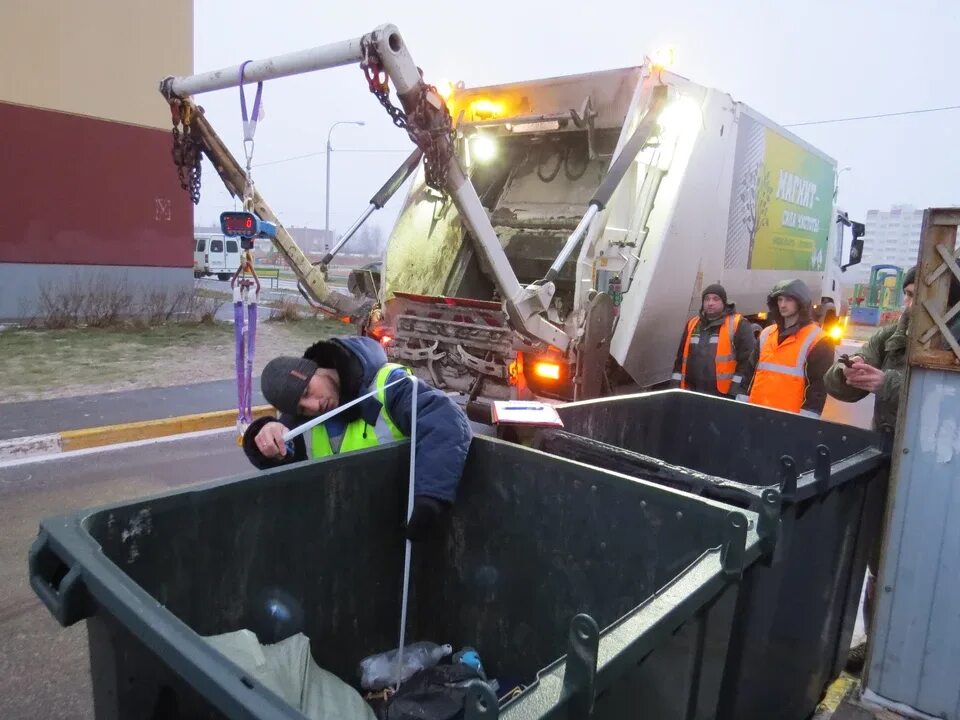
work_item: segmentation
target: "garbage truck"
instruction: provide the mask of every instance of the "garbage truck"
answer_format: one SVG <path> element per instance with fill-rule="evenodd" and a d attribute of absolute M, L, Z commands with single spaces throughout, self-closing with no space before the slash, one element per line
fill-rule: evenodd
<path fill-rule="evenodd" d="M 842 269 L 860 260 L 864 227 L 836 209 L 836 161 L 728 94 L 696 84 L 650 59 L 635 67 L 473 89 L 427 85 L 395 26 L 386 25 L 367 35 L 363 42 L 286 55 L 187 78 L 167 78 L 160 87 L 172 110 L 175 144 L 173 155 L 184 187 L 198 200 L 200 154 L 208 156 L 229 191 L 244 200 L 244 212 L 221 215 L 223 233 L 251 240 L 244 232 L 271 239 L 297 275 L 301 292 L 321 311 L 352 323 L 381 342 L 389 355 L 438 387 L 469 401 L 533 397 L 580 401 L 633 388 L 650 388 L 668 379 L 685 319 L 699 308 L 702 287 L 721 281 L 743 314 L 763 323 L 769 289 L 787 276 L 809 284 L 825 322 L 836 319 Z M 304 254 L 262 197 L 251 179 L 253 119 L 245 124 L 246 171 L 230 153 L 192 98 L 195 94 L 339 65 L 359 61 L 370 91 L 417 147 L 372 199 L 357 221 L 318 264 Z M 325 285 L 325 268 L 371 214 L 412 178 L 379 274 L 366 267 L 350 295 L 331 291 Z M 847 253 L 843 236 L 848 226 L 853 236 Z"/>
<path fill-rule="evenodd" d="M 858 261 L 864 228 L 835 206 L 836 164 L 833 159 L 730 95 L 695 83 L 650 62 L 635 67 L 472 89 L 453 87 L 446 99 L 456 126 L 460 156 L 514 274 L 522 287 L 554 286 L 544 314 L 570 341 L 564 348 L 548 342 L 528 342 L 500 296 L 494 271 L 449 198 L 430 190 L 421 171 L 416 175 L 387 245 L 378 300 L 383 302 L 382 321 L 370 328 L 393 359 L 409 364 L 435 385 L 476 398 L 503 399 L 530 396 L 585 400 L 627 384 L 645 389 L 669 379 L 685 320 L 698 311 L 703 287 L 720 281 L 741 313 L 763 324 L 770 288 L 781 279 L 795 276 L 808 284 L 828 327 L 839 319 L 841 271 Z M 634 140 L 646 122 L 643 141 Z"/>

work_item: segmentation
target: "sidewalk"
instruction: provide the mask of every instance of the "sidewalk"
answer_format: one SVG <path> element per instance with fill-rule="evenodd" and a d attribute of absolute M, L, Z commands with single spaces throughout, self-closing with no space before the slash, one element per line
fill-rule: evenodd
<path fill-rule="evenodd" d="M 0 404 L 0 440 L 71 430 L 75 430 L 233 409 L 237 407 L 236 384 L 233 379 L 170 387 L 151 388 L 58 399 Z M 257 377 L 253 382 L 253 406 L 265 404 Z"/>
<path fill-rule="evenodd" d="M 134 441 L 151 440 L 167 436 L 234 426 L 236 419 L 236 389 L 233 379 L 170 387 L 151 388 L 58 399 L 0 404 L 0 462 L 21 462 L 33 456 L 54 454 Z M 272 409 L 265 404 L 255 379 L 253 403 L 254 419 L 271 413 Z"/>

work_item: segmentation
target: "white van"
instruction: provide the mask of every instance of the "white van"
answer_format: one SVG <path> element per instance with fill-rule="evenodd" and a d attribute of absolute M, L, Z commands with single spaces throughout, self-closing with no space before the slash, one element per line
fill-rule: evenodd
<path fill-rule="evenodd" d="M 221 281 L 229 280 L 240 266 L 241 258 L 241 253 L 238 240 L 234 238 L 226 238 L 221 235 L 197 235 L 195 239 L 193 268 L 195 278 L 214 275 Z"/>

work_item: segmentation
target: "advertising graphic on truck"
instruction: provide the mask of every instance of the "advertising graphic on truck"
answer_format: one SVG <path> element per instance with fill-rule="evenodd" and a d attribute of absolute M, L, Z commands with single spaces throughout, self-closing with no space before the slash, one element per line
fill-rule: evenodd
<path fill-rule="evenodd" d="M 765 270 L 823 271 L 827 261 L 827 248 L 833 202 L 834 168 L 833 162 L 760 122 L 747 112 L 739 118 L 740 127 L 735 156 L 734 177 L 729 220 L 725 267 Z"/>

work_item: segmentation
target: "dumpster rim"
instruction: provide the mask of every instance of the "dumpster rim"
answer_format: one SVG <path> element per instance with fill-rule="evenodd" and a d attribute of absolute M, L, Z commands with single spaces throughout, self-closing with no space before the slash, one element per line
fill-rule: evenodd
<path fill-rule="evenodd" d="M 860 437 L 867 442 L 866 446 L 848 455 L 831 461 L 830 480 L 826 487 L 817 487 L 814 468 L 797 475 L 797 494 L 793 497 L 783 497 L 784 506 L 805 502 L 847 482 L 853 481 L 880 468 L 890 455 L 884 448 L 884 438 L 880 432 L 820 419 L 803 417 L 804 421 L 824 423 Z M 755 511 L 765 489 L 780 489 L 778 482 L 765 485 L 749 485 L 737 480 L 724 478 L 731 485 L 721 486 L 705 486 L 704 496 L 697 496 L 731 504 L 740 493 L 755 499 L 751 501 L 749 510 Z M 583 400 L 559 404 L 558 409 L 607 404 L 618 401 L 660 395 L 695 395 L 715 401 L 744 404 L 734 399 L 679 389 L 672 388 L 659 390 Z M 784 414 L 801 420 L 796 413 L 763 406 L 750 406 L 758 410 Z M 704 472 L 694 468 L 677 463 L 670 463 L 697 472 Z M 579 432 L 567 431 L 587 438 Z M 863 463 L 862 467 L 855 467 L 855 463 Z M 617 447 L 621 447 L 613 443 L 605 443 Z M 814 447 L 823 443 L 816 442 Z"/>

